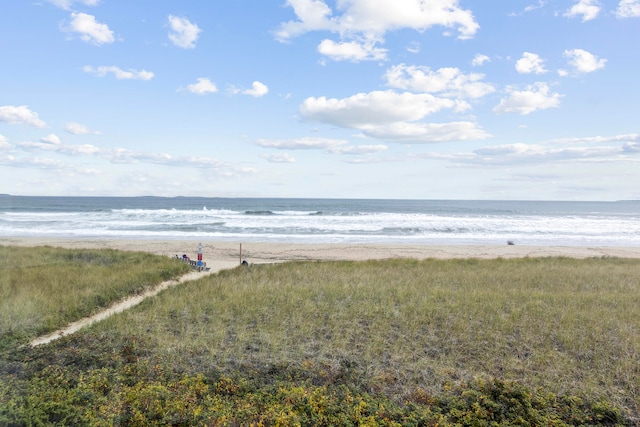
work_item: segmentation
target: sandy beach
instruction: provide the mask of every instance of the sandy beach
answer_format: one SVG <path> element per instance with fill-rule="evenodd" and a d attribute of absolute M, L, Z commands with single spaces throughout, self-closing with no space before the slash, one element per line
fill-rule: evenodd
<path fill-rule="evenodd" d="M 604 247 L 558 246 L 490 245 L 443 245 L 367 244 L 302 244 L 290 243 L 205 241 L 165 240 L 57 238 L 1 237 L 0 245 L 11 246 L 44 246 L 93 249 L 108 248 L 131 251 L 144 251 L 167 256 L 186 255 L 193 259 L 197 256 L 198 244 L 202 243 L 203 260 L 213 269 L 232 268 L 244 260 L 252 264 L 309 260 L 362 260 L 400 258 L 424 259 L 429 258 L 447 259 L 454 258 L 508 258 L 561 256 L 577 258 L 604 257 L 640 258 L 640 247 Z"/>

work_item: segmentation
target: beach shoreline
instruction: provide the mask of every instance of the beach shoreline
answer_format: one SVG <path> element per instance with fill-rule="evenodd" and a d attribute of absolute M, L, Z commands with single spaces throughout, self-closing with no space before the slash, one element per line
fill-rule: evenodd
<path fill-rule="evenodd" d="M 26 237 L 0 237 L 0 245 L 9 246 L 46 246 L 76 249 L 112 249 L 148 252 L 169 257 L 186 255 L 192 259 L 196 259 L 199 245 L 201 242 L 203 259 L 208 265 L 217 269 L 234 267 L 244 260 L 251 264 L 255 264 L 310 260 L 317 261 L 341 260 L 358 261 L 397 258 L 420 259 L 433 258 L 437 259 L 472 258 L 485 259 L 504 258 L 549 257 L 559 256 L 573 258 L 607 257 L 640 258 L 640 247 L 596 246 L 547 246 L 505 245 L 439 245 L 417 244 L 377 244 L 306 243 L 238 242 L 207 240 L 135 239 Z"/>

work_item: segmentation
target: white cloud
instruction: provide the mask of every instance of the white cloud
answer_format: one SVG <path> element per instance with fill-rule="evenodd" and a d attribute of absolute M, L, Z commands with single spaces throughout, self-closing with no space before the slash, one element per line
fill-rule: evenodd
<path fill-rule="evenodd" d="M 369 157 L 354 157 L 347 160 L 346 163 L 351 164 L 358 164 L 356 165 L 365 164 L 378 164 L 386 162 L 390 160 L 377 157 L 373 157 L 367 156 Z M 396 160 L 392 160 L 390 161 L 395 161 Z"/>
<path fill-rule="evenodd" d="M 44 142 L 21 142 L 15 145 L 26 151 L 44 151 L 55 152 L 61 154 L 73 156 L 78 155 L 88 155 L 99 154 L 102 150 L 95 146 L 89 144 L 77 145 L 70 145 L 58 143 Z"/>
<path fill-rule="evenodd" d="M 484 165 L 492 165 L 546 163 L 569 161 L 620 161 L 620 156 L 625 153 L 624 147 L 618 146 L 571 147 L 569 148 L 563 147 L 559 148 L 540 144 L 530 144 L 517 143 L 485 147 L 473 151 L 472 156 L 466 155 L 460 158 L 461 161 L 471 163 L 480 163 Z"/>
<path fill-rule="evenodd" d="M 357 94 L 348 98 L 341 99 L 321 97 L 317 98 L 313 97 L 307 98 L 300 107 L 301 116 L 306 119 L 326 123 L 345 128 L 358 129 L 366 136 L 384 140 L 423 143 L 466 140 L 487 138 L 488 134 L 471 122 L 435 123 L 426 123 L 418 122 L 427 116 L 443 109 L 453 109 L 457 111 L 464 109 L 467 105 L 458 101 L 438 97 L 425 93 L 416 94 L 408 92 L 400 93 L 389 90 Z"/>
<path fill-rule="evenodd" d="M 60 138 L 56 135 L 54 134 L 50 134 L 46 136 L 41 138 L 40 140 L 41 142 L 55 145 L 59 145 L 61 142 Z"/>
<path fill-rule="evenodd" d="M 276 38 L 283 41 L 311 31 L 328 31 L 338 33 L 342 36 L 349 37 L 356 35 L 373 35 L 381 37 L 388 31 L 406 28 L 422 31 L 435 26 L 457 29 L 462 40 L 473 37 L 479 28 L 471 11 L 462 9 L 458 5 L 458 0 L 441 0 L 429 2 L 421 0 L 345 0 L 337 2 L 335 13 L 323 0 L 287 0 L 287 5 L 293 8 L 297 20 L 282 23 L 276 33 Z"/>
<path fill-rule="evenodd" d="M 78 3 L 83 4 L 87 6 L 97 6 L 101 0 L 47 0 L 51 3 L 57 7 L 66 10 L 70 10 L 74 3 Z"/>
<path fill-rule="evenodd" d="M 406 48 L 407 51 L 411 53 L 416 54 L 420 52 L 421 48 L 421 47 L 419 43 L 414 41 L 415 42 L 411 42 Z"/>
<path fill-rule="evenodd" d="M 23 157 L 19 158 L 11 155 L 0 155 L 0 164 L 2 165 L 20 168 L 39 169 L 67 169 L 74 166 L 69 165 L 57 160 L 36 158 L 37 157 Z"/>
<path fill-rule="evenodd" d="M 99 134 L 99 132 L 93 131 L 91 130 L 87 127 L 81 124 L 74 122 L 69 122 L 65 125 L 64 130 L 67 132 L 76 135 L 78 135 Z"/>
<path fill-rule="evenodd" d="M 347 98 L 340 99 L 321 97 L 317 98 L 313 97 L 305 99 L 300 107 L 300 111 L 303 117 L 310 120 L 328 123 L 343 127 L 359 129 L 364 126 L 374 123 L 380 124 L 404 121 L 412 121 L 419 120 L 430 114 L 437 112 L 445 108 L 456 108 L 456 103 L 450 99 L 438 98 L 429 94 L 415 94 L 407 92 L 399 94 L 394 91 L 376 91 L 368 93 L 360 93 Z"/>
<path fill-rule="evenodd" d="M 336 61 L 349 60 L 347 61 L 357 62 L 371 60 L 386 60 L 387 50 L 375 47 L 375 41 L 357 42 L 359 41 L 341 42 L 337 43 L 328 39 L 324 39 L 318 47 L 318 52 Z"/>
<path fill-rule="evenodd" d="M 386 150 L 389 148 L 385 145 L 381 144 L 376 144 L 374 145 L 366 145 L 344 146 L 334 147 L 329 150 L 330 152 L 335 154 L 356 155 L 375 154 Z"/>
<path fill-rule="evenodd" d="M 601 8 L 599 5 L 597 0 L 580 0 L 579 2 L 572 6 L 572 8 L 565 13 L 564 16 L 571 17 L 582 16 L 582 22 L 590 21 L 596 18 L 600 12 Z"/>
<path fill-rule="evenodd" d="M 264 84 L 258 81 L 254 81 L 252 84 L 252 88 L 242 91 L 243 94 L 248 95 L 255 97 L 261 97 L 267 94 L 269 91 L 268 87 Z"/>
<path fill-rule="evenodd" d="M 537 4 L 534 4 L 526 6 L 524 10 L 526 12 L 530 12 L 537 9 L 544 7 L 544 6 L 546 3 L 547 2 L 543 0 L 539 0 Z"/>
<path fill-rule="evenodd" d="M 194 93 L 199 94 L 214 93 L 218 91 L 217 86 L 207 78 L 197 78 L 197 82 L 193 84 L 187 86 L 188 91 Z"/>
<path fill-rule="evenodd" d="M 617 135 L 605 137 L 600 136 L 592 137 L 580 137 L 568 138 L 556 139 L 551 141 L 552 144 L 590 144 L 594 143 L 605 144 L 609 143 L 630 142 L 640 142 L 640 134 L 620 134 L 622 135 Z"/>
<path fill-rule="evenodd" d="M 637 162 L 640 151 L 640 134 L 623 134 L 605 137 L 585 137 L 558 139 L 536 144 L 515 143 L 482 147 L 470 152 L 464 152 L 447 155 L 432 153 L 425 153 L 419 157 L 445 159 L 457 163 L 470 164 L 486 166 L 498 166 L 526 164 L 568 162 L 596 162 L 605 163 L 609 162 L 618 164 L 622 161 Z"/>
<path fill-rule="evenodd" d="M 490 57 L 486 55 L 482 54 L 476 54 L 473 59 L 471 63 L 474 67 L 478 66 L 482 66 L 484 63 L 489 62 L 491 61 Z"/>
<path fill-rule="evenodd" d="M 545 148 L 540 145 L 530 144 L 516 143 L 514 144 L 508 144 L 493 146 L 482 147 L 473 151 L 476 154 L 483 156 L 513 155 L 514 154 L 518 155 L 523 154 L 532 155 L 537 155 L 545 152 Z"/>
<path fill-rule="evenodd" d="M 315 149 L 324 150 L 333 154 L 344 154 L 353 155 L 372 154 L 387 150 L 388 146 L 381 144 L 348 146 L 348 141 L 340 139 L 322 138 L 304 137 L 304 138 L 280 140 L 272 140 L 260 139 L 256 141 L 257 145 L 267 148 L 295 150 L 310 150 Z M 289 155 L 285 153 L 284 156 L 285 159 L 290 159 Z M 269 156 L 269 160 L 272 161 L 271 156 Z"/>
<path fill-rule="evenodd" d="M 400 64 L 387 70 L 385 77 L 387 81 L 387 85 L 391 87 L 417 92 L 430 93 L 439 93 L 444 96 L 466 98 L 479 98 L 495 91 L 494 87 L 490 84 L 480 81 L 485 78 L 484 74 L 476 73 L 464 74 L 457 68 L 443 68 L 433 71 L 429 67 L 411 66 Z"/>
<path fill-rule="evenodd" d="M 497 113 L 517 113 L 525 115 L 535 111 L 559 106 L 562 95 L 555 93 L 551 93 L 549 86 L 545 83 L 539 83 L 529 86 L 524 90 L 519 90 L 514 86 L 507 87 L 508 97 L 501 100 L 499 104 L 492 110 Z"/>
<path fill-rule="evenodd" d="M 9 124 L 26 124 L 38 128 L 42 128 L 46 127 L 46 123 L 38 118 L 38 114 L 30 110 L 27 105 L 19 106 L 9 106 L 0 106 L 0 120 Z"/>
<path fill-rule="evenodd" d="M 303 137 L 305 138 L 289 139 L 283 139 L 285 140 L 278 139 L 274 140 L 258 139 L 255 143 L 262 147 L 280 149 L 300 150 L 303 149 L 323 149 L 328 150 L 335 149 L 336 147 L 348 144 L 348 141 L 340 139 L 321 138 Z"/>
<path fill-rule="evenodd" d="M 271 163 L 295 163 L 296 161 L 294 157 L 287 153 L 278 153 L 274 154 L 266 154 L 260 156 Z"/>
<path fill-rule="evenodd" d="M 281 41 L 285 41 L 289 39 L 310 31 L 322 30 L 337 31 L 339 27 L 336 21 L 330 18 L 332 14 L 330 7 L 322 0 L 287 0 L 286 4 L 292 8 L 299 21 L 291 21 L 281 24 L 280 28 L 276 33 L 276 38 Z"/>
<path fill-rule="evenodd" d="M 115 39 L 113 33 L 106 24 L 98 23 L 93 15 L 82 13 L 77 13 L 73 12 L 71 15 L 71 21 L 69 26 L 62 28 L 68 32 L 78 33 L 83 41 L 94 44 L 99 45 L 107 43 L 113 43 Z"/>
<path fill-rule="evenodd" d="M 515 67 L 518 72 L 523 74 L 527 74 L 531 73 L 540 74 L 547 72 L 547 71 L 544 67 L 544 61 L 536 54 L 528 52 L 524 52 L 522 57 L 517 61 Z"/>
<path fill-rule="evenodd" d="M 401 122 L 393 123 L 386 125 L 370 125 L 363 128 L 362 132 L 369 137 L 396 142 L 435 143 L 455 141 L 463 141 L 484 139 L 492 136 L 478 127 L 476 123 L 465 121 L 460 122 L 440 123 L 421 123 Z"/>
<path fill-rule="evenodd" d="M 135 164 L 140 163 L 166 165 L 174 167 L 203 168 L 222 176 L 233 176 L 239 173 L 254 173 L 255 169 L 244 167 L 239 167 L 211 158 L 199 156 L 174 156 L 165 153 L 143 152 L 120 148 L 105 149 L 88 144 L 78 145 L 45 143 L 41 142 L 22 142 L 15 145 L 20 149 L 30 152 L 45 151 L 70 156 L 94 156 L 116 164 Z M 54 161 L 45 160 L 45 164 L 54 164 Z"/>
<path fill-rule="evenodd" d="M 593 72 L 604 67 L 607 61 L 606 59 L 599 59 L 591 53 L 582 49 L 564 50 L 564 56 L 569 58 L 569 63 L 580 73 L 586 73 Z"/>
<path fill-rule="evenodd" d="M 110 73 L 114 75 L 116 79 L 123 80 L 127 79 L 138 80 L 151 80 L 154 76 L 154 72 L 149 72 L 145 70 L 140 70 L 140 71 L 131 69 L 129 70 L 123 70 L 116 66 L 100 66 L 96 68 L 89 66 L 85 66 L 82 70 L 88 73 L 93 74 L 99 77 L 103 77 Z"/>
<path fill-rule="evenodd" d="M 215 173 L 216 175 L 230 177 L 240 174 L 251 174 L 257 172 L 254 168 L 242 166 L 238 166 L 212 158 L 200 156 L 173 156 L 162 153 L 152 153 L 136 152 L 132 151 L 128 156 L 132 160 L 146 163 L 150 163 L 176 167 L 196 168 L 205 169 L 209 172 Z"/>
<path fill-rule="evenodd" d="M 11 148 L 11 146 L 8 142 L 7 138 L 3 135 L 0 134 L 0 150 L 3 150 Z"/>
<path fill-rule="evenodd" d="M 539 0 L 537 4 L 532 4 L 528 5 L 524 8 L 522 12 L 511 12 L 507 15 L 509 16 L 521 16 L 525 14 L 544 7 L 547 1 L 545 0 Z"/>
<path fill-rule="evenodd" d="M 199 37 L 199 34 L 202 30 L 195 24 L 190 22 L 188 19 L 171 15 L 169 15 L 168 18 L 171 30 L 169 33 L 168 37 L 174 45 L 186 49 L 190 49 L 195 47 L 195 44 Z"/>
<path fill-rule="evenodd" d="M 616 15 L 621 18 L 625 18 L 640 17 L 640 0 L 621 0 L 616 11 Z"/>
<path fill-rule="evenodd" d="M 640 153 L 640 142 L 634 142 L 632 143 L 627 143 L 622 146 L 622 151 L 626 153 Z"/>

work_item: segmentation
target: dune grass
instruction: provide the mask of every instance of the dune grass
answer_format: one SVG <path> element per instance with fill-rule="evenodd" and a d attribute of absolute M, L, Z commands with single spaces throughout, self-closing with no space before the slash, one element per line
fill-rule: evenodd
<path fill-rule="evenodd" d="M 173 362 L 177 369 L 198 372 L 213 367 L 229 373 L 238 369 L 273 372 L 273 367 L 314 367 L 319 376 L 348 365 L 359 372 L 370 390 L 379 390 L 401 399 L 419 386 L 437 394 L 448 382 L 483 376 L 515 381 L 554 392 L 611 399 L 637 412 L 640 408 L 640 261 L 606 258 L 581 260 L 565 258 L 538 258 L 509 260 L 400 260 L 361 262 L 311 262 L 242 268 L 182 286 L 145 303 L 140 309 L 113 318 L 95 328 L 97 333 L 108 334 L 113 330 L 124 336 L 144 336 L 155 358 Z"/>
<path fill-rule="evenodd" d="M 167 290 L 131 310 L 110 318 L 77 335 L 52 344 L 50 348 L 25 349 L 7 355 L 7 364 L 0 372 L 6 385 L 0 392 L 9 403 L 4 411 L 0 404 L 0 421 L 29 416 L 92 425 L 405 425 L 637 425 L 640 421 L 640 260 L 611 258 L 528 258 L 484 260 L 394 260 L 359 262 L 307 262 L 239 267 Z"/>
<path fill-rule="evenodd" d="M 71 250 L 48 247 L 27 248 L 0 246 L 0 350 L 16 342 L 25 343 L 30 339 L 55 330 L 71 322 L 91 314 L 128 295 L 132 295 L 170 278 L 176 277 L 188 271 L 188 266 L 170 259 L 145 253 L 136 253 L 111 250 Z"/>

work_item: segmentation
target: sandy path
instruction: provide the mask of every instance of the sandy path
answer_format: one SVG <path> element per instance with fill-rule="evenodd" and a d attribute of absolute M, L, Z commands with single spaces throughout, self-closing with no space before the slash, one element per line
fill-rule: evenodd
<path fill-rule="evenodd" d="M 182 276 L 176 280 L 170 280 L 162 282 L 154 288 L 147 291 L 141 294 L 129 297 L 94 315 L 84 318 L 72 323 L 65 327 L 45 336 L 38 337 L 29 343 L 33 347 L 49 343 L 66 335 L 72 334 L 84 327 L 103 320 L 117 313 L 121 312 L 137 305 L 147 298 L 154 296 L 166 289 L 188 281 L 192 281 L 221 270 L 224 266 L 218 263 L 217 268 L 212 268 L 208 271 L 202 272 L 194 271 Z"/>

